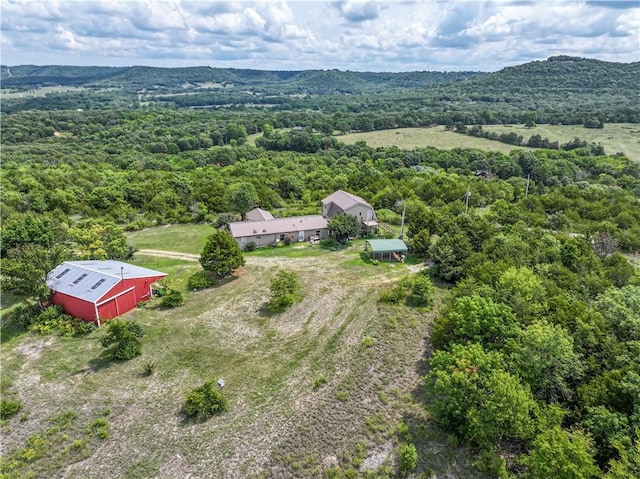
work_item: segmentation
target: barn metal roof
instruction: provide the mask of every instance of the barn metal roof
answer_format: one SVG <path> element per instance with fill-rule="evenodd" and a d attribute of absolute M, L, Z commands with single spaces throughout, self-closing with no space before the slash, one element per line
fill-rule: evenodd
<path fill-rule="evenodd" d="M 165 273 L 118 261 L 112 260 L 101 261 L 97 260 L 89 260 L 85 261 L 70 261 L 61 263 L 48 274 L 46 283 L 51 290 L 62 293 L 90 302 L 95 303 L 120 281 L 126 279 L 152 277 L 165 277 Z"/>
<path fill-rule="evenodd" d="M 406 253 L 408 249 L 404 241 L 397 239 L 372 239 L 367 241 L 367 243 L 370 247 L 373 253 L 385 253 L 402 252 Z"/>

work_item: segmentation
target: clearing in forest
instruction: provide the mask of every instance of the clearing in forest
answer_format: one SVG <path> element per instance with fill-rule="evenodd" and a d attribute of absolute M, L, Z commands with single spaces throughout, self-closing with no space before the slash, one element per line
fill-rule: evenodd
<path fill-rule="evenodd" d="M 497 151 L 507 154 L 512 150 L 519 149 L 535 150 L 533 148 L 521 147 L 482 138 L 478 138 L 445 130 L 444 126 L 429 128 L 406 128 L 347 134 L 338 136 L 338 140 L 348 144 L 352 144 L 358 141 L 364 141 L 371 147 L 396 146 L 403 149 L 413 149 L 431 146 L 440 149 L 449 150 L 453 148 L 476 148 L 489 151 Z M 509 133 L 513 132 L 523 136 L 525 144 L 532 135 L 537 134 L 552 141 L 557 141 L 561 144 L 566 143 L 577 137 L 588 142 L 602 143 L 606 153 L 612 155 L 622 151 L 631 161 L 640 162 L 640 125 L 627 123 L 619 124 L 606 123 L 602 129 L 587 129 L 580 125 L 538 125 L 533 128 L 527 128 L 522 125 L 483 125 L 484 131 L 495 131 L 499 133 Z"/>
<path fill-rule="evenodd" d="M 41 477 L 161 477 L 235 478 L 266 477 L 359 477 L 376 470 L 374 477 L 385 477 L 394 467 L 396 446 L 408 437 L 403 422 L 421 454 L 416 472 L 436 473 L 437 477 L 478 477 L 465 453 L 448 445 L 425 413 L 421 377 L 425 374 L 429 327 L 437 311 L 378 304 L 378 294 L 402 276 L 423 266 L 397 263 L 372 264 L 364 254 L 361 240 L 344 249 L 328 250 L 318 245 L 298 245 L 246 254 L 247 263 L 234 277 L 211 289 L 199 292 L 184 291 L 186 279 L 200 268 L 197 262 L 156 254 L 138 254 L 135 263 L 168 272 L 170 285 L 185 292 L 186 304 L 176 309 L 160 309 L 157 299 L 125 316 L 143 324 L 147 331 L 142 356 L 123 363 L 106 360 L 98 341 L 104 330 L 79 338 L 44 337 L 25 334 L 6 339 L 1 352 L 4 385 L 17 392 L 24 405 L 24 416 L 11 418 L 2 425 L 3 455 L 32 454 L 33 444 L 45 444 L 47 455 L 35 459 L 19 471 Z M 223 378 L 230 411 L 201 423 L 185 421 L 180 411 L 185 394 L 204 382 Z M 302 298 L 283 313 L 270 315 L 265 307 L 269 297 L 269 279 L 283 267 L 296 271 L 303 285 Z M 108 422 L 108 437 L 97 439 L 88 433 L 102 417 Z M 146 241 L 148 248 L 170 250 L 158 242 Z M 147 363 L 157 365 L 152 375 L 142 374 Z M 173 237 L 169 226 L 156 239 Z M 437 306 L 448 292 L 437 289 Z"/>

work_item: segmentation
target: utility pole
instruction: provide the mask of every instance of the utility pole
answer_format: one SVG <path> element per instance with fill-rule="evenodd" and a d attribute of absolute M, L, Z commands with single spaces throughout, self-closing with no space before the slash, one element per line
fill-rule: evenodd
<path fill-rule="evenodd" d="M 525 199 L 528 195 L 529 189 L 530 176 L 530 173 L 529 173 L 527 178 L 525 194 Z"/>
<path fill-rule="evenodd" d="M 401 225 L 401 229 L 399 237 L 400 240 L 404 239 L 403 238 L 404 230 L 405 216 L 406 208 L 406 204 L 404 204 L 403 209 Z"/>

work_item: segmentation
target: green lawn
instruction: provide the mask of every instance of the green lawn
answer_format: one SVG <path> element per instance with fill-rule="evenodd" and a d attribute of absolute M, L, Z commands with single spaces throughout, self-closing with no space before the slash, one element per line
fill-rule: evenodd
<path fill-rule="evenodd" d="M 412 149 L 430 146 L 447 150 L 457 147 L 472 148 L 477 148 L 490 151 L 499 151 L 506 154 L 520 147 L 482 138 L 477 138 L 445 130 L 443 126 L 431 128 L 407 128 L 348 134 L 336 137 L 341 141 L 350 144 L 364 140 L 372 147 L 389 146 L 394 145 L 404 149 Z M 604 129 L 587 129 L 578 125 L 539 125 L 534 128 L 529 129 L 521 125 L 487 125 L 482 127 L 487 131 L 507 132 L 515 132 L 528 140 L 533 134 L 538 134 L 551 140 L 565 143 L 576 137 L 591 142 L 601 143 L 604 147 L 607 154 L 622 152 L 633 161 L 640 162 L 640 124 L 605 124 Z"/>
<path fill-rule="evenodd" d="M 205 224 L 183 224 L 179 225 L 169 225 L 131 232 L 127 233 L 128 242 L 139 249 L 158 249 L 183 253 L 200 254 L 203 248 L 207 238 L 213 231 L 213 227 Z"/>

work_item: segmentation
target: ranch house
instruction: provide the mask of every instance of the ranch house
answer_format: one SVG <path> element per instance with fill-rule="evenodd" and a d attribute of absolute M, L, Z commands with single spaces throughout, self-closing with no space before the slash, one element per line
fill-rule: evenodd
<path fill-rule="evenodd" d="M 296 242 L 326 239 L 329 235 L 326 218 L 320 215 L 313 215 L 279 218 L 275 218 L 266 210 L 254 209 L 246 215 L 250 220 L 228 223 L 228 230 L 240 247 L 244 249 L 252 241 L 257 248 L 276 244 L 282 241 Z"/>

